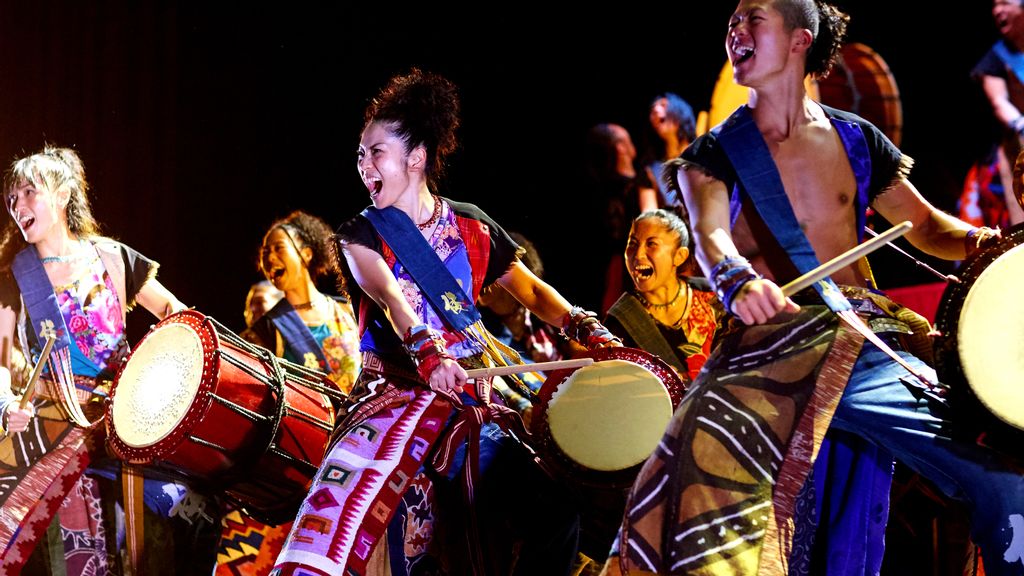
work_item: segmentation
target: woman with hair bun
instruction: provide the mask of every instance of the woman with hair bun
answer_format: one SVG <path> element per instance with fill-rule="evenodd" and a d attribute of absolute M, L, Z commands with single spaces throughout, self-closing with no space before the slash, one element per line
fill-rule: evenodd
<path fill-rule="evenodd" d="M 573 306 L 520 262 L 520 249 L 501 227 L 476 206 L 443 198 L 436 193 L 448 155 L 455 149 L 460 105 L 454 84 L 437 75 L 416 70 L 394 77 L 367 109 L 356 164 L 373 206 L 341 226 L 335 238 L 350 277 L 363 293 L 352 292 L 359 311 L 363 368 L 345 405 L 332 443 L 275 568 L 283 575 L 391 573 L 568 575 L 575 557 L 578 521 L 572 498 L 538 467 L 531 452 L 518 441 L 525 432 L 518 414 L 493 396 L 488 380 L 468 381 L 466 369 L 512 361 L 483 328 L 474 305 L 481 289 L 497 282 L 539 318 L 588 348 L 618 344 L 593 314 Z"/>

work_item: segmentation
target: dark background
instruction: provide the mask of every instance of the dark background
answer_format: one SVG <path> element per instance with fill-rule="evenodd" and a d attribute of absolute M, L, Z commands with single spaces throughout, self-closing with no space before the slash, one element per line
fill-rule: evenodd
<path fill-rule="evenodd" d="M 0 0 L 0 163 L 37 150 L 46 142 L 77 148 L 86 163 L 95 212 L 107 232 L 162 263 L 161 280 L 185 302 L 235 328 L 241 325 L 243 299 L 250 283 L 260 278 L 255 266 L 256 250 L 269 223 L 295 209 L 305 209 L 336 226 L 369 203 L 354 166 L 364 104 L 391 76 L 415 65 L 446 75 L 462 88 L 463 111 L 462 150 L 455 156 L 444 195 L 478 204 L 505 226 L 533 237 L 547 265 L 548 279 L 572 300 L 595 266 L 579 207 L 592 200 L 581 180 L 585 131 L 597 122 L 618 122 L 637 134 L 646 121 L 647 104 L 656 93 L 673 91 L 705 110 L 724 58 L 724 32 L 734 2 L 616 3 L 605 9 L 570 10 L 549 4 L 491 3 L 461 11 L 420 2 L 415 9 L 384 2 L 357 9 L 341 3 L 169 2 L 29 2 Z M 853 15 L 849 40 L 867 44 L 887 61 L 896 79 L 904 108 L 902 149 L 918 161 L 911 179 L 933 203 L 951 211 L 969 165 L 989 149 L 998 131 L 979 87 L 970 80 L 968 72 L 996 38 L 988 1 L 938 3 L 896 0 L 848 0 L 839 4 Z M 963 536 L 962 515 L 904 485 L 896 486 L 887 562 L 904 562 L 892 574 L 956 571 L 963 547 L 943 545 L 933 551 L 930 517 L 953 516 L 944 526 L 943 543 Z M 897 256 L 881 252 L 872 258 L 882 287 L 934 280 L 915 273 Z M 153 318 L 141 313 L 130 317 L 132 342 L 142 335 Z"/>
<path fill-rule="evenodd" d="M 49 2 L 42 8 L 5 0 L 0 5 L 0 162 L 38 150 L 45 142 L 77 148 L 86 163 L 95 213 L 108 233 L 162 263 L 161 280 L 184 301 L 234 327 L 241 324 L 242 303 L 249 284 L 259 279 L 254 254 L 270 221 L 300 207 L 336 225 L 369 203 L 354 166 L 364 104 L 393 75 L 415 65 L 446 75 L 461 87 L 463 110 L 462 149 L 453 160 L 445 195 L 478 204 L 505 226 L 534 238 L 547 265 L 549 280 L 572 300 L 577 276 L 589 268 L 587 225 L 578 218 L 579 207 L 590 200 L 580 179 L 584 134 L 595 122 L 616 121 L 636 134 L 646 121 L 646 105 L 656 93 L 674 90 L 700 109 L 707 108 L 714 82 L 725 60 L 722 41 L 733 2 L 619 3 L 606 10 L 571 11 L 550 5 L 494 4 L 463 11 L 434 6 L 353 8 L 335 3 L 136 3 Z M 904 115 L 902 149 L 918 160 L 912 180 L 935 204 L 951 210 L 969 164 L 992 143 L 996 128 L 979 87 L 969 79 L 969 70 L 996 38 L 988 2 L 962 2 L 941 9 L 935 3 L 863 0 L 839 3 L 853 15 L 850 40 L 868 44 L 888 62 L 901 92 Z M 886 255 L 875 265 L 884 287 L 916 282 L 902 261 L 890 266 Z"/>

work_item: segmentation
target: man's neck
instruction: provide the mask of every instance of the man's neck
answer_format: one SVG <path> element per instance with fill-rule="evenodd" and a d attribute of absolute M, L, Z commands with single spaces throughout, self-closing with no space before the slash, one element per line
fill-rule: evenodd
<path fill-rule="evenodd" d="M 783 142 L 798 130 L 814 121 L 819 115 L 820 107 L 809 98 L 801 82 L 798 88 L 788 87 L 782 90 L 773 91 L 751 90 L 749 102 L 753 117 L 760 131 L 768 142 Z"/>

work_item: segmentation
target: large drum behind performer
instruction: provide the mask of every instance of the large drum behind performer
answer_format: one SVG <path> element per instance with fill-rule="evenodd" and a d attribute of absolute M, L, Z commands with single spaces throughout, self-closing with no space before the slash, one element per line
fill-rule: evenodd
<path fill-rule="evenodd" d="M 584 354 L 595 359 L 595 364 L 574 370 L 556 370 L 548 376 L 539 394 L 539 402 L 533 417 L 531 430 L 537 441 L 537 449 L 547 465 L 569 484 L 581 500 L 582 530 L 579 549 L 592 558 L 603 559 L 620 524 L 628 491 L 644 463 L 657 446 L 685 390 L 682 382 L 668 364 L 656 356 L 640 349 L 619 347 L 594 350 Z"/>
<path fill-rule="evenodd" d="M 944 293 L 936 318 L 936 328 L 940 334 L 936 341 L 935 354 L 940 380 L 952 386 L 952 404 L 959 412 L 955 420 L 958 432 L 970 434 L 981 442 L 995 446 L 1015 454 L 1021 454 L 1020 443 L 1024 438 L 1024 332 L 1024 299 L 1018 294 L 1024 282 L 1024 224 L 1008 231 L 1000 243 L 980 251 L 964 262 L 958 273 L 961 283 L 949 283 Z"/>
<path fill-rule="evenodd" d="M 267 350 L 248 343 L 212 319 L 188 309 L 163 319 L 142 339 L 121 368 L 112 391 L 107 417 L 110 447 L 122 459 L 133 463 L 150 465 L 201 485 L 219 488 L 253 515 L 274 524 L 291 519 L 322 459 L 334 424 L 334 411 L 328 394 L 342 398 L 326 375 L 276 358 Z"/>

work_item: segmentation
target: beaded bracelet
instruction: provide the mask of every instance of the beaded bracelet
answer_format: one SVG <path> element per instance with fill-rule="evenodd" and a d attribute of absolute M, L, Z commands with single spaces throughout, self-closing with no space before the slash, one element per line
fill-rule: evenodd
<path fill-rule="evenodd" d="M 731 270 L 741 270 L 746 267 L 749 267 L 749 262 L 746 258 L 739 256 L 733 256 L 725 258 L 713 267 L 709 276 L 713 283 L 715 278 L 727 273 Z"/>
<path fill-rule="evenodd" d="M 733 301 L 741 288 L 750 281 L 763 278 L 752 267 L 747 259 L 742 257 L 727 257 L 713 268 L 709 279 L 719 299 L 727 311 L 732 311 Z"/>
<path fill-rule="evenodd" d="M 587 311 L 580 307 L 575 306 L 563 317 L 561 331 L 563 336 L 580 344 L 589 350 L 599 347 L 610 342 L 617 342 L 621 343 L 621 339 L 612 334 L 597 318 L 596 312 Z"/>
<path fill-rule="evenodd" d="M 975 251 L 985 247 L 998 240 L 1000 236 L 1000 230 L 984 226 L 982 227 L 974 227 L 968 231 L 964 238 L 966 255 L 970 255 Z"/>
<path fill-rule="evenodd" d="M 1008 124 L 1008 127 L 1015 133 L 1019 135 L 1024 131 L 1024 114 L 1016 118 Z"/>
<path fill-rule="evenodd" d="M 403 340 L 404 347 L 416 366 L 417 371 L 424 382 L 429 382 L 429 377 L 444 359 L 454 360 L 454 358 L 448 351 L 442 335 L 424 324 L 410 327 Z"/>

